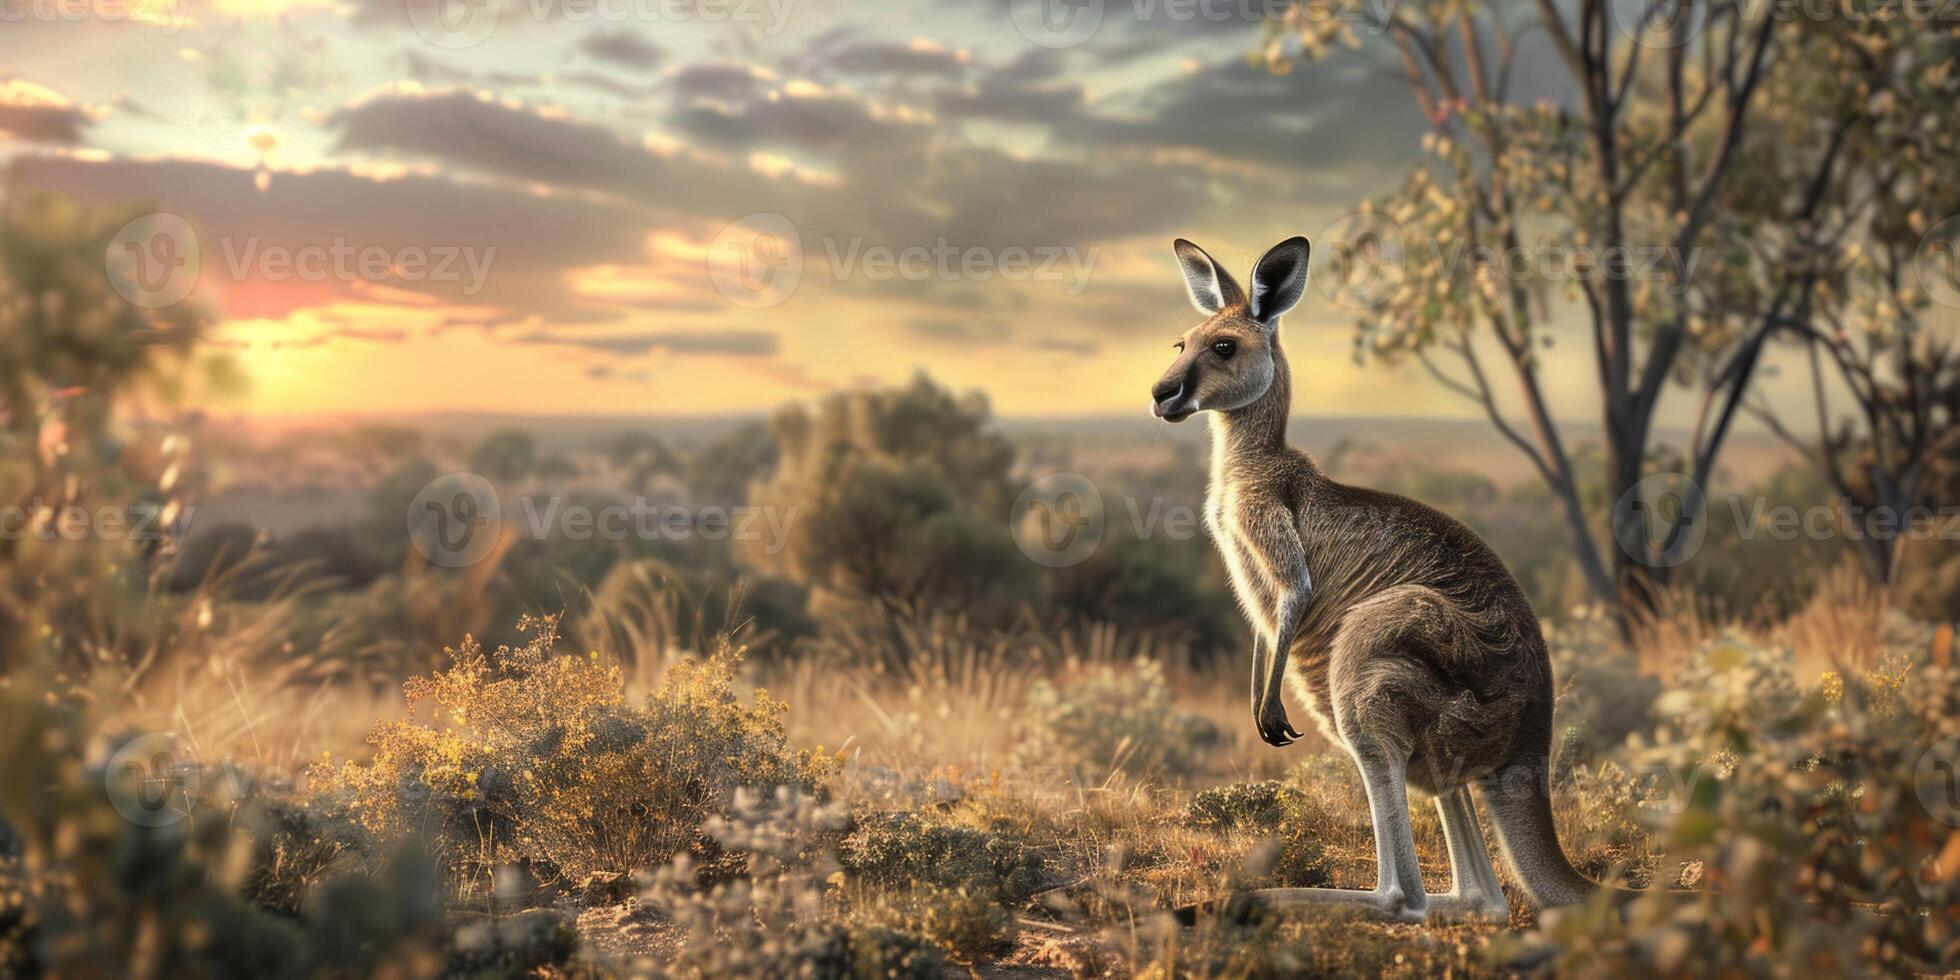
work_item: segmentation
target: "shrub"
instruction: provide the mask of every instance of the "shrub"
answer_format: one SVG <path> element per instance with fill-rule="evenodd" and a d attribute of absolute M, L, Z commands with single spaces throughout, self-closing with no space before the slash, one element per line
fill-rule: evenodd
<path fill-rule="evenodd" d="M 933 944 L 959 961 L 971 963 L 1006 952 L 1013 947 L 1016 929 L 1014 910 L 992 894 L 923 884 L 891 891 L 871 892 L 860 897 L 853 912 L 858 920 Z"/>
<path fill-rule="evenodd" d="M 410 846 L 378 864 L 376 875 L 345 873 L 322 879 L 298 918 L 271 913 L 250 901 L 239 883 L 264 874 L 254 863 L 253 843 L 279 837 L 280 826 L 253 803 L 219 804 L 226 779 L 218 772 L 174 773 L 166 808 L 131 811 L 145 782 L 159 777 L 147 756 L 111 752 L 108 765 L 84 762 L 93 721 L 82 704 L 94 699 L 44 693 L 0 685 L 0 820 L 16 857 L 0 854 L 0 976 L 139 976 L 192 977 L 412 975 L 426 974 L 442 943 L 440 894 L 428 862 Z"/>
<path fill-rule="evenodd" d="M 1700 866 L 1699 890 L 1687 894 L 1650 891 L 1632 904 L 1626 923 L 1608 903 L 1545 917 L 1539 938 L 1558 947 L 1558 971 L 1575 975 L 1697 972 L 1851 974 L 1939 974 L 1960 960 L 1953 919 L 1960 886 L 1951 855 L 1952 832 L 1917 794 L 1916 768 L 1928 751 L 1950 744 L 1960 699 L 1954 669 L 1893 661 L 1873 673 L 1829 674 L 1814 688 L 1796 682 L 1790 650 L 1723 640 L 1704 647 L 1655 707 L 1665 720 L 1654 745 L 1636 761 L 1688 777 L 1673 781 L 1685 789 L 1658 822 L 1658 840 L 1669 858 Z"/>
<path fill-rule="evenodd" d="M 841 805 L 826 805 L 786 786 L 771 795 L 737 791 L 726 816 L 710 822 L 705 832 L 740 865 L 740 873 L 728 880 L 705 885 L 690 856 L 683 854 L 666 867 L 645 877 L 641 900 L 670 919 L 683 938 L 670 960 L 657 966 L 660 974 L 680 977 L 779 976 L 928 978 L 947 973 L 941 949 L 924 938 L 887 927 L 844 924 L 826 916 L 822 882 L 837 868 L 831 852 L 849 819 Z"/>
<path fill-rule="evenodd" d="M 871 884 L 886 887 L 921 884 L 945 890 L 969 892 L 1012 907 L 1023 903 L 1042 885 L 1044 874 L 1040 856 L 1021 841 L 1002 832 L 931 823 L 914 813 L 882 813 L 865 817 L 840 846 L 840 855 L 844 868 Z"/>
<path fill-rule="evenodd" d="M 1039 680 L 1030 688 L 1021 743 L 1013 754 L 1017 763 L 1030 766 L 1062 765 L 1084 782 L 1098 782 L 1114 772 L 1179 780 L 1199 770 L 1208 752 L 1222 742 L 1222 734 L 1208 718 L 1177 710 L 1160 664 L 1140 658 L 1121 675 L 1107 666 L 1094 676 L 1064 688 Z"/>
<path fill-rule="evenodd" d="M 1640 672 L 1638 662 L 1619 641 L 1614 626 L 1603 616 L 1576 618 L 1548 631 L 1554 675 L 1560 685 L 1556 718 L 1556 765 L 1563 771 L 1578 763 L 1596 760 L 1620 748 L 1630 734 L 1651 728 L 1651 705 L 1662 689 L 1658 681 Z"/>
<path fill-rule="evenodd" d="M 472 640 L 452 652 L 450 669 L 406 684 L 410 718 L 377 726 L 369 736 L 374 760 L 320 775 L 329 792 L 340 792 L 364 827 L 382 835 L 418 830 L 431 836 L 448 867 L 469 875 L 484 874 L 503 861 L 527 861 L 540 876 L 582 882 L 598 876 L 619 880 L 632 870 L 661 866 L 681 852 L 712 860 L 714 850 L 701 831 L 739 788 L 792 785 L 813 791 L 827 775 L 830 760 L 789 748 L 781 721 L 786 707 L 760 691 L 746 704 L 734 688 L 741 651 L 725 649 L 707 660 L 678 662 L 642 705 L 627 702 L 621 669 L 597 657 L 559 654 L 554 619 L 528 619 L 519 627 L 534 634 L 526 645 L 485 654 Z"/>
<path fill-rule="evenodd" d="M 1262 782 L 1229 784 L 1207 789 L 1194 795 L 1185 812 L 1186 821 L 1201 827 L 1225 830 L 1236 829 L 1258 830 L 1276 828 L 1286 821 L 1298 817 L 1304 802 L 1305 793 L 1276 779 Z"/>
<path fill-rule="evenodd" d="M 1261 838 L 1261 844 L 1248 856 L 1244 872 L 1258 882 L 1291 887 L 1309 887 L 1331 885 L 1326 847 L 1318 835 L 1325 825 L 1312 797 L 1297 787 L 1271 780 L 1265 782 L 1230 784 L 1198 792 L 1186 807 L 1184 819 L 1195 826 L 1218 831 L 1249 833 Z"/>

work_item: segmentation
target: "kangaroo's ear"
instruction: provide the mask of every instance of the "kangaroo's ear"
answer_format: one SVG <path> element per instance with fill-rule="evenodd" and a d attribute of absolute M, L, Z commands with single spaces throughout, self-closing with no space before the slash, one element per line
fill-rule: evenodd
<path fill-rule="evenodd" d="M 1179 238 L 1174 241 L 1174 250 L 1181 265 L 1192 301 L 1200 311 L 1208 315 L 1230 306 L 1243 304 L 1246 298 L 1242 289 L 1230 275 L 1203 250 L 1189 241 Z"/>
<path fill-rule="evenodd" d="M 1253 273 L 1250 311 L 1253 318 L 1262 323 L 1270 324 L 1293 307 L 1302 298 L 1307 280 L 1310 244 L 1306 238 L 1295 236 L 1275 245 L 1257 263 Z"/>

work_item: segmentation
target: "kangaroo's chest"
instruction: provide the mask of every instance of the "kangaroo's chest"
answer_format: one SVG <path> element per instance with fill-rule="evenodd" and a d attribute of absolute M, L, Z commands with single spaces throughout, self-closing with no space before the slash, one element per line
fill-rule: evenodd
<path fill-rule="evenodd" d="M 1232 491 L 1216 489 L 1207 496 L 1204 519 L 1206 527 L 1224 562 L 1235 598 L 1257 628 L 1270 629 L 1277 594 L 1265 570 L 1268 563 L 1259 556 L 1257 544 L 1246 532 L 1248 509 L 1255 505 L 1243 495 Z"/>

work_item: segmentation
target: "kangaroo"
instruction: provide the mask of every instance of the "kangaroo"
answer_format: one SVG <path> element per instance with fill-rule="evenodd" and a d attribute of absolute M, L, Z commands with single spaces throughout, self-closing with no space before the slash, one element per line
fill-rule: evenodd
<path fill-rule="evenodd" d="M 1229 570 L 1233 591 L 1253 630 L 1251 708 L 1263 740 L 1278 747 L 1298 739 L 1282 700 L 1282 677 L 1331 741 L 1347 749 L 1363 776 L 1377 848 L 1378 880 L 1373 891 L 1314 888 L 1263 889 L 1240 896 L 1266 906 L 1354 903 L 1396 920 L 1421 921 L 1432 915 L 1508 917 L 1509 907 L 1485 846 L 1469 789 L 1479 785 L 1513 878 L 1539 907 L 1583 903 L 1598 887 L 1574 870 L 1558 841 L 1548 798 L 1553 692 L 1549 655 L 1536 617 L 1519 585 L 1488 545 L 1462 523 L 1416 500 L 1332 481 L 1307 454 L 1286 445 L 1292 378 L 1278 335 L 1279 319 L 1299 301 L 1306 286 L 1310 243 L 1296 236 L 1273 247 L 1255 264 L 1250 295 L 1202 249 L 1181 238 L 1173 243 L 1193 302 L 1206 317 L 1173 344 L 1178 354 L 1151 391 L 1154 415 L 1172 424 L 1211 411 L 1212 458 L 1204 520 Z M 1410 784 L 1434 796 L 1445 833 L 1454 884 L 1445 895 L 1427 896 L 1420 877 L 1405 792 Z"/>

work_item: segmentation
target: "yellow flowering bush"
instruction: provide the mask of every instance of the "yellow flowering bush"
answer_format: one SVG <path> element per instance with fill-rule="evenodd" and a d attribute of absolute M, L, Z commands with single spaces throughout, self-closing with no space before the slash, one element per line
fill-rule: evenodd
<path fill-rule="evenodd" d="M 532 637 L 528 643 L 487 653 L 471 639 L 448 651 L 448 669 L 406 683 L 409 717 L 376 726 L 367 739 L 374 749 L 372 761 L 316 774 L 332 800 L 377 834 L 417 833 L 436 843 L 446 864 L 467 876 L 521 861 L 544 881 L 623 882 L 633 870 L 661 866 L 687 852 L 712 864 L 718 848 L 701 830 L 740 787 L 794 786 L 815 793 L 828 774 L 832 759 L 790 748 L 781 722 L 787 706 L 760 691 L 745 701 L 735 686 L 742 650 L 725 646 L 707 659 L 681 661 L 670 669 L 659 689 L 637 704 L 628 700 L 622 670 L 599 656 L 559 653 L 555 618 L 527 618 L 518 628 Z"/>

